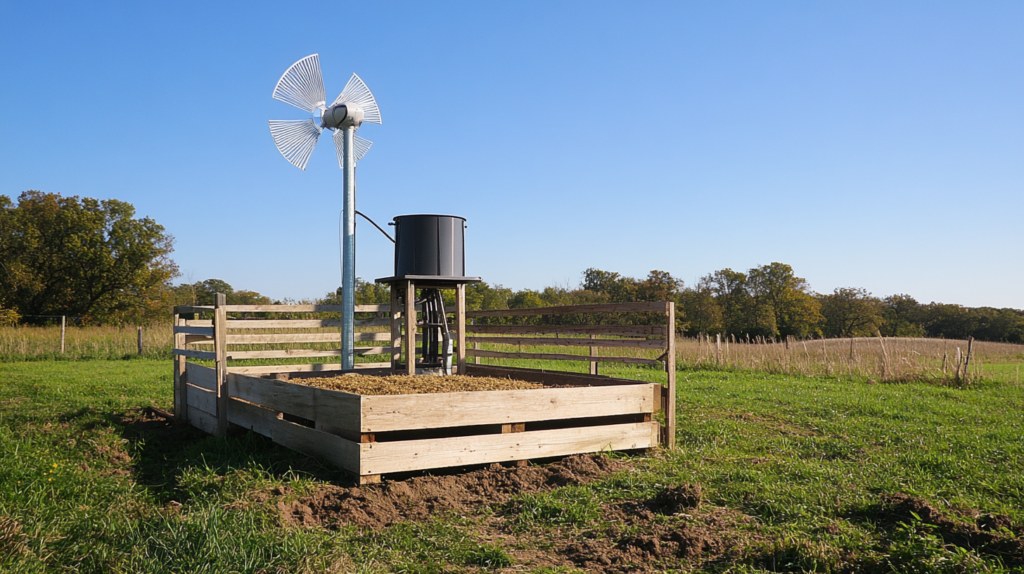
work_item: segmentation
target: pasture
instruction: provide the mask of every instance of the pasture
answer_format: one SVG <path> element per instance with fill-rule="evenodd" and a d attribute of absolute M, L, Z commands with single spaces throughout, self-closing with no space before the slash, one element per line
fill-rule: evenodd
<path fill-rule="evenodd" d="M 1007 368 L 997 380 L 977 378 L 967 386 L 944 381 L 880 383 L 870 375 L 747 371 L 732 347 L 732 363 L 694 369 L 694 359 L 678 374 L 678 449 L 641 455 L 579 460 L 525 468 L 476 468 L 434 476 L 410 475 L 380 486 L 356 488 L 351 478 L 325 464 L 245 433 L 218 440 L 193 429 L 179 429 L 143 407 L 171 408 L 171 365 L 166 359 L 3 362 L 0 369 L 0 569 L 5 572 L 625 572 L 641 570 L 687 572 L 1011 572 L 1024 567 L 1024 391 Z M 656 381 L 663 373 L 642 367 L 617 369 L 615 374 Z M 986 355 L 985 366 L 1018 362 L 1012 348 L 1001 355 Z M 680 350 L 684 357 L 700 358 L 700 342 Z"/>

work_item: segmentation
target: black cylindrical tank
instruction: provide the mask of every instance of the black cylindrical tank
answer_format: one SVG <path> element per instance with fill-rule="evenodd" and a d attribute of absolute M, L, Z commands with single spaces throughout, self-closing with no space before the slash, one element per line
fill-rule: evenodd
<path fill-rule="evenodd" d="M 395 277 L 403 277 L 413 275 L 447 277 L 465 277 L 465 262 L 464 241 L 465 219 L 459 216 L 441 215 L 404 215 L 393 218 L 396 230 L 395 245 Z"/>

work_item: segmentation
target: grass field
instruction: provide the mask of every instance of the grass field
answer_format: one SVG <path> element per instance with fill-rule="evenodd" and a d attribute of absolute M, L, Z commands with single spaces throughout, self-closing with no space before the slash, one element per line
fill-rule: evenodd
<path fill-rule="evenodd" d="M 626 572 L 639 570 L 693 572 L 1006 572 L 1024 570 L 1024 387 L 1009 380 L 977 382 L 965 388 L 923 383 L 871 384 L 864 378 L 691 370 L 679 372 L 678 449 L 614 461 L 618 470 L 579 482 L 551 482 L 447 508 L 443 491 L 427 504 L 399 491 L 436 480 L 469 480 L 473 472 L 438 478 L 418 477 L 371 489 L 354 489 L 351 479 L 325 465 L 248 433 L 219 440 L 141 413 L 141 406 L 171 406 L 170 362 L 145 360 L 0 363 L 0 572 L 544 572 Z M 394 520 L 367 522 L 385 495 L 399 500 Z M 490 471 L 482 484 L 500 482 L 515 472 L 541 472 L 536 468 Z M 653 380 L 664 376 L 655 370 L 631 369 L 628 374 Z"/>

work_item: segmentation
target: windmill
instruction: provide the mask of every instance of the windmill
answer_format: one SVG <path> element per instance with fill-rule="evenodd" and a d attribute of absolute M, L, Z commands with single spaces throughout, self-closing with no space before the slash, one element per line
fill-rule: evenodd
<path fill-rule="evenodd" d="M 351 370 L 354 365 L 354 291 L 355 269 L 354 237 L 355 229 L 355 167 L 373 143 L 357 136 L 355 132 L 364 121 L 381 124 L 381 116 L 375 98 L 358 75 L 353 74 L 339 96 L 330 105 L 326 105 L 325 91 L 317 53 L 298 61 L 286 70 L 275 86 L 272 97 L 310 113 L 314 116 L 304 120 L 269 120 L 270 131 L 278 150 L 291 163 L 303 171 L 323 129 L 332 130 L 339 166 L 343 172 L 343 184 L 344 188 L 342 234 L 342 370 Z"/>

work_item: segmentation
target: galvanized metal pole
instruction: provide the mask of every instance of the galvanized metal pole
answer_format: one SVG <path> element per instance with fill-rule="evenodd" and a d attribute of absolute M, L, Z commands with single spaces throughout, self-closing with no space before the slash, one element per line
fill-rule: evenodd
<path fill-rule="evenodd" d="M 354 127 L 347 127 L 343 129 L 344 139 L 344 157 L 343 180 L 344 189 L 343 210 L 343 233 L 342 306 L 342 349 L 341 360 L 342 370 L 352 370 L 354 366 L 354 299 L 355 277 L 355 186 Z"/>

